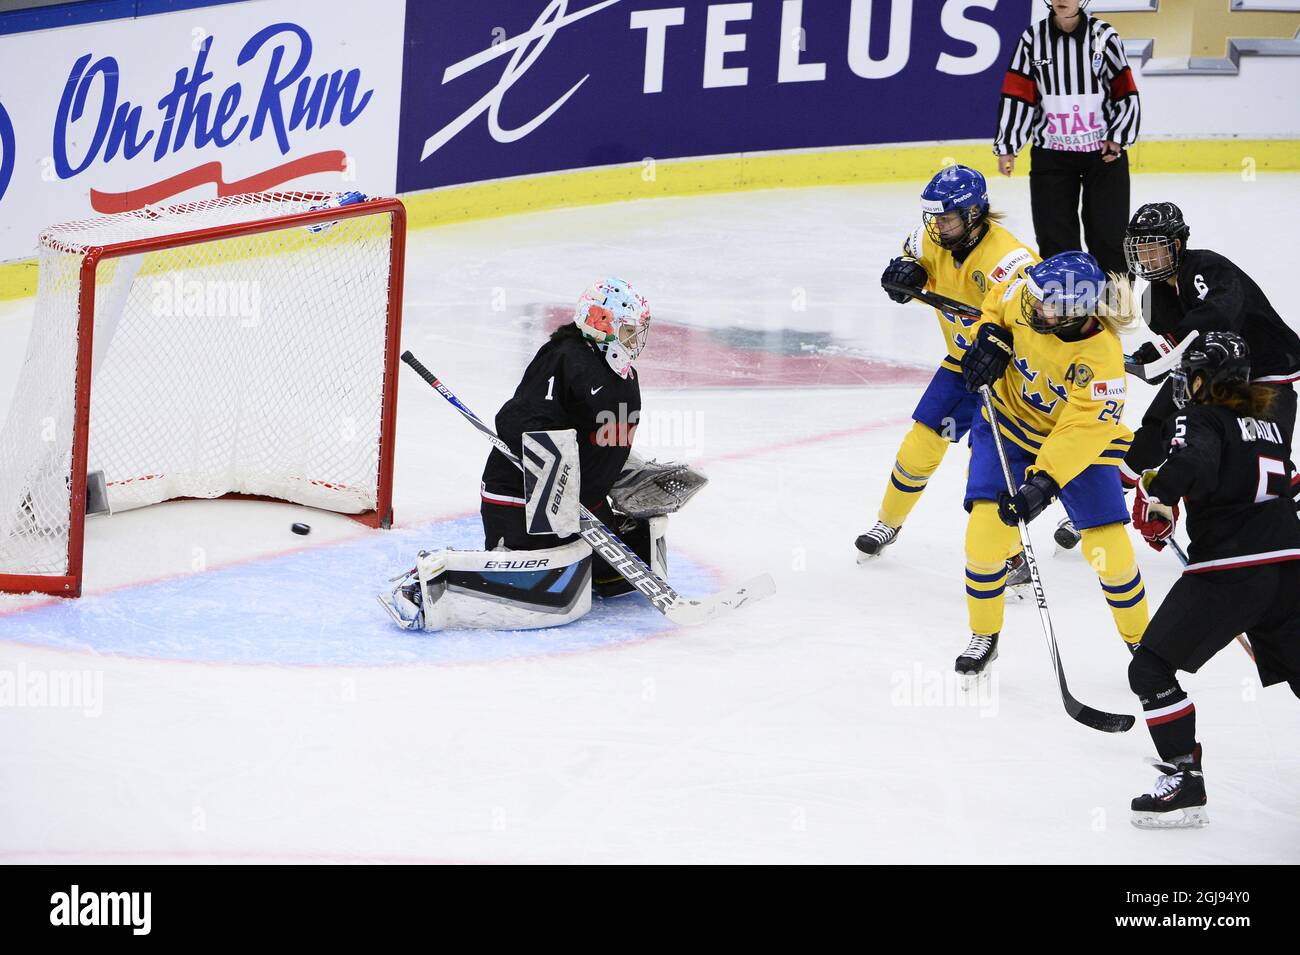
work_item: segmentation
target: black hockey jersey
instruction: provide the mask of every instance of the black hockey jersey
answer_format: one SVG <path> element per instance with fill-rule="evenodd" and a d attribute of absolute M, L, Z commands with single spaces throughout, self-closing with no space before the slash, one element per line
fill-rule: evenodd
<path fill-rule="evenodd" d="M 1194 328 L 1203 334 L 1211 330 L 1232 331 L 1242 335 L 1250 349 L 1253 380 L 1265 382 L 1288 382 L 1300 380 L 1300 337 L 1282 320 L 1258 285 L 1229 259 L 1213 251 L 1189 249 L 1183 254 L 1178 270 L 1176 290 L 1163 281 L 1150 286 L 1149 323 L 1153 332 L 1167 336 L 1171 343 L 1182 341 Z"/>
<path fill-rule="evenodd" d="M 603 501 L 626 463 L 641 410 L 639 383 L 635 369 L 626 380 L 615 373 L 597 347 L 582 336 L 576 326 L 566 325 L 557 330 L 531 360 L 513 397 L 502 406 L 495 419 L 497 434 L 516 454 L 520 454 L 523 431 L 576 430 L 581 478 L 580 501 L 590 509 Z M 489 456 L 482 475 L 484 500 L 505 505 L 523 505 L 523 478 L 519 468 L 494 449 Z"/>
<path fill-rule="evenodd" d="M 1188 573 L 1300 559 L 1300 522 L 1291 493 L 1292 468 L 1288 442 L 1276 422 L 1246 416 L 1219 405 L 1190 405 L 1174 419 L 1169 456 L 1148 489 L 1150 494 L 1168 505 L 1185 498 L 1187 530 L 1190 540 Z"/>

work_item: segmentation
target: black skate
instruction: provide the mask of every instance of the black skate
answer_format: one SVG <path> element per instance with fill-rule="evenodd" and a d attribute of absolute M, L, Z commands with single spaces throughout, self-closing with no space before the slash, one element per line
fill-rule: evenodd
<path fill-rule="evenodd" d="M 896 528 L 879 521 L 870 530 L 856 539 L 855 544 L 858 554 L 858 563 L 863 563 L 880 555 L 884 549 L 894 542 L 901 532 L 901 527 Z"/>
<path fill-rule="evenodd" d="M 1081 535 L 1077 530 L 1070 518 L 1066 517 L 1059 522 L 1053 536 L 1056 543 L 1062 550 L 1071 550 L 1081 542 Z"/>
<path fill-rule="evenodd" d="M 968 689 L 974 686 L 990 671 L 992 662 L 996 659 L 998 654 L 997 646 L 999 634 L 988 635 L 973 634 L 967 647 L 956 659 L 955 669 L 961 679 L 964 688 Z"/>
<path fill-rule="evenodd" d="M 1023 601 L 1031 589 L 1032 580 L 1028 564 L 1022 552 L 1007 560 L 1006 565 L 1007 573 L 1005 585 L 1015 597 Z"/>
<path fill-rule="evenodd" d="M 1162 771 L 1153 790 L 1133 799 L 1131 803 L 1133 826 L 1143 829 L 1199 828 L 1210 824 L 1206 808 L 1207 799 L 1201 767 L 1199 743 L 1192 756 L 1180 758 L 1176 764 L 1150 760 L 1148 761 Z"/>

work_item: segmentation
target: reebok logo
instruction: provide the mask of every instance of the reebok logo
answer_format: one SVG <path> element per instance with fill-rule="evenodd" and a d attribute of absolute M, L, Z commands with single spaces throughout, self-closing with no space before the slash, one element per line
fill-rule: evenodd
<path fill-rule="evenodd" d="M 149 935 L 151 928 L 151 892 L 93 892 L 81 893 L 78 885 L 73 884 L 69 892 L 58 892 L 51 896 L 50 924 L 56 926 L 130 926 L 134 935 Z"/>

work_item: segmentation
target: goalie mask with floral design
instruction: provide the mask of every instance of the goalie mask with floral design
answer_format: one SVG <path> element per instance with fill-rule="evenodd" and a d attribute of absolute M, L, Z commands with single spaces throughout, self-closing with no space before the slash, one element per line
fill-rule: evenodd
<path fill-rule="evenodd" d="M 593 284 L 582 295 L 576 307 L 574 321 L 585 337 L 595 343 L 604 354 L 610 367 L 623 378 L 631 377 L 633 363 L 642 351 L 648 338 L 651 320 L 650 311 L 646 300 L 625 281 L 610 278 Z"/>

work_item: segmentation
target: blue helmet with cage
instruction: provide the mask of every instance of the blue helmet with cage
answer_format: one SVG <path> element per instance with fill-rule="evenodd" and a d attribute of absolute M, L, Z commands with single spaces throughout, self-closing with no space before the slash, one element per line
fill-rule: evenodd
<path fill-rule="evenodd" d="M 1105 293 L 1106 276 L 1093 256 L 1084 252 L 1072 251 L 1057 254 L 1040 263 L 1025 270 L 1025 285 L 1021 301 L 1023 317 L 1034 331 L 1045 334 L 1069 335 L 1079 331 L 1095 313 Z"/>
<path fill-rule="evenodd" d="M 944 249 L 956 250 L 970 243 L 977 227 L 989 213 L 987 182 L 982 174 L 972 168 L 959 164 L 946 167 L 933 177 L 921 194 L 921 200 L 924 223 L 930 238 Z M 955 220 L 947 213 L 958 213 L 960 220 Z"/>

